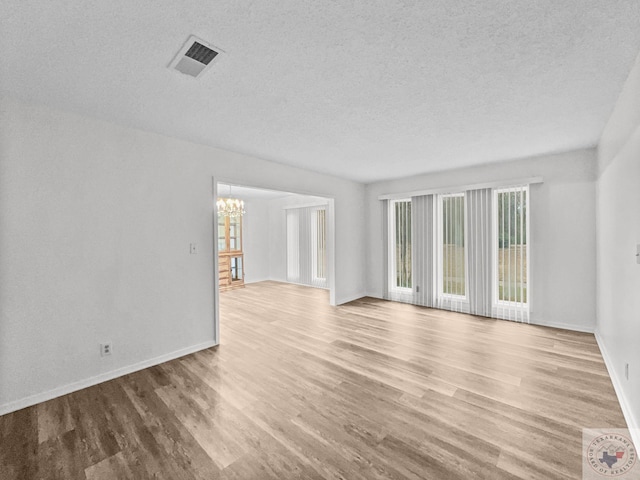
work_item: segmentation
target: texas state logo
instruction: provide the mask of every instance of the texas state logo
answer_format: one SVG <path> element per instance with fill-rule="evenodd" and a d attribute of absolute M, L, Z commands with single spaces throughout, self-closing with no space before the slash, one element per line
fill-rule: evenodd
<path fill-rule="evenodd" d="M 633 478 L 640 478 L 640 471 L 637 467 L 637 453 L 634 445 L 627 431 L 622 429 L 614 429 L 612 430 L 584 430 L 583 435 L 583 450 L 584 454 L 583 473 L 583 478 L 616 477 L 620 479 Z M 585 462 L 590 472 L 585 471 Z"/>

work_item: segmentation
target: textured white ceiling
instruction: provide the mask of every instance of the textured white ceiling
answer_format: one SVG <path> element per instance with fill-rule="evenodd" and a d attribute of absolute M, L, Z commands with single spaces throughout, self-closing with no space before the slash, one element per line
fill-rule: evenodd
<path fill-rule="evenodd" d="M 3 0 L 0 4 L 0 92 L 27 100 L 83 113 L 119 123 L 361 181 L 369 181 L 595 145 L 640 46 L 640 2 L 636 0 L 430 0 L 362 0 L 350 1 L 280 0 L 276 2 L 249 0 L 113 0 L 104 2 Z M 166 68 L 190 34 L 195 34 L 228 52 L 198 81 Z"/>

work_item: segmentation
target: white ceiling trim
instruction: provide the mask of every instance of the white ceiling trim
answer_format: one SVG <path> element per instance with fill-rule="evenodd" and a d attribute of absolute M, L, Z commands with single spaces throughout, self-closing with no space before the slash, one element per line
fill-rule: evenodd
<path fill-rule="evenodd" d="M 529 185 L 543 183 L 543 177 L 540 176 L 536 177 L 532 177 L 508 180 L 466 185 L 452 186 L 430 189 L 406 192 L 385 194 L 378 196 L 378 200 L 392 200 L 407 199 L 412 197 L 437 194 L 459 193 L 471 190 L 476 190 L 488 188 L 502 188 Z"/>
<path fill-rule="evenodd" d="M 302 208 L 307 208 L 328 206 L 329 201 L 323 202 L 317 201 L 319 202 L 306 203 L 308 204 L 291 205 L 283 206 L 283 209 L 286 210 Z"/>

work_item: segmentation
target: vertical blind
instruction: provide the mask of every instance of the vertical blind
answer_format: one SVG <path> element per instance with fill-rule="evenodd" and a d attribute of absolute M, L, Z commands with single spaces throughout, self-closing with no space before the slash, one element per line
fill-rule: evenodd
<path fill-rule="evenodd" d="M 454 194 L 413 196 L 410 200 L 390 200 L 386 211 L 389 225 L 387 283 L 386 298 L 439 308 L 518 321 L 529 321 L 529 306 L 530 294 L 527 265 L 529 260 L 527 240 L 528 234 L 527 212 L 528 198 L 528 185 L 500 189 L 476 189 Z"/>
<path fill-rule="evenodd" d="M 492 211 L 492 190 L 487 188 L 469 191 L 465 194 L 467 199 L 466 205 L 468 213 L 468 235 L 469 241 L 467 245 L 468 259 L 468 272 L 469 282 L 468 287 L 469 311 L 475 314 L 485 316 L 492 317 L 492 269 L 493 265 L 492 260 L 493 256 L 492 239 L 493 220 Z"/>
<path fill-rule="evenodd" d="M 286 236 L 287 240 L 286 244 L 287 256 L 287 281 L 297 283 L 300 277 L 300 264 L 299 260 L 300 254 L 300 239 L 299 222 L 301 214 L 293 210 L 288 210 L 286 213 Z"/>
<path fill-rule="evenodd" d="M 412 232 L 413 262 L 412 269 L 415 286 L 413 295 L 416 304 L 428 306 L 434 306 L 434 288 L 435 282 L 434 275 L 435 263 L 434 220 L 435 216 L 434 209 L 434 199 L 433 195 L 416 196 L 411 198 L 412 212 L 411 220 L 413 225 Z"/>
<path fill-rule="evenodd" d="M 326 209 L 317 209 L 315 217 L 315 229 L 312 236 L 315 242 L 314 257 L 314 277 L 320 279 L 326 279 Z"/>
<path fill-rule="evenodd" d="M 310 207 L 292 208 L 286 210 L 287 266 L 287 281 L 322 288 L 326 288 L 328 284 L 326 276 L 326 207 Z"/>

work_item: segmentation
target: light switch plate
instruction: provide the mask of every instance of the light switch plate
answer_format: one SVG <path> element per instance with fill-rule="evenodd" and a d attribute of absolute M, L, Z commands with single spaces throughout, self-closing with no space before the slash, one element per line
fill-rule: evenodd
<path fill-rule="evenodd" d="M 197 247 L 195 243 L 191 243 L 190 246 L 190 254 L 194 255 L 197 254 Z"/>

